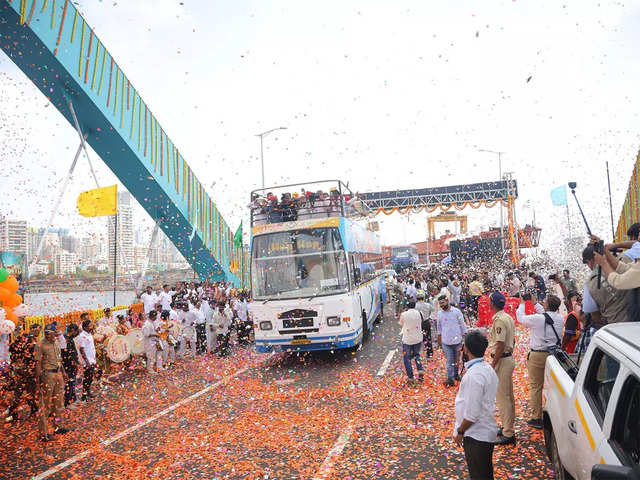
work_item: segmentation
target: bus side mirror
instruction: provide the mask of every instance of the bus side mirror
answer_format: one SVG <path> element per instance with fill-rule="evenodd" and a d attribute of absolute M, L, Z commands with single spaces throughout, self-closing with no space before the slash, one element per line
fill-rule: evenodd
<path fill-rule="evenodd" d="M 592 467 L 591 476 L 591 480 L 640 480 L 640 473 L 639 473 L 631 467 L 610 465 L 601 464 L 597 464 Z"/>
<path fill-rule="evenodd" d="M 361 272 L 360 268 L 356 267 L 355 269 L 354 267 L 354 282 L 357 284 L 359 284 L 361 280 Z"/>

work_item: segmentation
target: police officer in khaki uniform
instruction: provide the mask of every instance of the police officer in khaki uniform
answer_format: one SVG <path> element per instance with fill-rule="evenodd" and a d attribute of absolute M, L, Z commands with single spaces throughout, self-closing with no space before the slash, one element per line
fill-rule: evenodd
<path fill-rule="evenodd" d="M 64 388 L 67 378 L 62 362 L 61 349 L 57 339 L 57 328 L 52 324 L 45 326 L 44 337 L 37 345 L 35 349 L 36 371 L 36 381 L 40 392 L 41 402 L 40 409 L 39 428 L 42 442 L 53 440 L 48 431 L 47 420 L 51 417 L 54 428 L 54 434 L 65 434 L 69 430 L 56 424 L 55 416 L 64 410 Z"/>
<path fill-rule="evenodd" d="M 515 418 L 515 402 L 513 390 L 513 374 L 515 363 L 512 355 L 515 341 L 515 326 L 513 318 L 503 310 L 506 302 L 505 296 L 499 292 L 493 292 L 490 297 L 490 307 L 493 311 L 492 324 L 489 338 L 492 361 L 492 365 L 498 377 L 498 385 L 496 400 L 502 425 L 502 430 L 495 443 L 499 445 L 515 444 L 514 422 Z"/>

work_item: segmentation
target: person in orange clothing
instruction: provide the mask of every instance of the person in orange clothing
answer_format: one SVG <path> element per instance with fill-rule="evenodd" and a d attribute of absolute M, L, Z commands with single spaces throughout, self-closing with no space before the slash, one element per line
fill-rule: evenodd
<path fill-rule="evenodd" d="M 581 320 L 582 314 L 582 300 L 579 294 L 573 293 L 569 298 L 569 303 L 572 310 L 565 317 L 564 333 L 562 339 L 562 348 L 568 353 L 574 353 L 577 346 L 582 328 L 582 324 Z"/>

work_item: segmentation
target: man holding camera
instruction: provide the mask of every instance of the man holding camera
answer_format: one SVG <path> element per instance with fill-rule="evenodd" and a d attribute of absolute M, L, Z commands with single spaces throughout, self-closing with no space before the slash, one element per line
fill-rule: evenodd
<path fill-rule="evenodd" d="M 583 311 L 585 314 L 591 314 L 591 320 L 593 328 L 597 329 L 610 323 L 627 322 L 627 312 L 628 292 L 613 287 L 608 281 L 606 273 L 606 269 L 602 274 L 598 272 L 598 266 L 596 262 L 596 253 L 594 248 L 597 243 L 591 243 L 582 252 L 583 263 L 587 265 L 591 271 L 586 279 L 583 291 Z M 605 258 L 597 254 L 599 258 Z M 598 287 L 598 278 L 600 284 Z"/>
<path fill-rule="evenodd" d="M 560 337 L 563 327 L 563 317 L 557 312 L 562 302 L 556 295 L 549 295 L 544 302 L 545 313 L 526 315 L 524 301 L 521 302 L 516 312 L 518 322 L 526 328 L 530 328 L 530 351 L 527 358 L 527 365 L 530 387 L 530 407 L 532 411 L 532 418 L 526 422 L 533 428 L 543 429 L 542 410 L 542 391 L 544 383 L 544 375 L 546 360 L 551 350 L 555 347 L 560 347 L 561 341 Z"/>

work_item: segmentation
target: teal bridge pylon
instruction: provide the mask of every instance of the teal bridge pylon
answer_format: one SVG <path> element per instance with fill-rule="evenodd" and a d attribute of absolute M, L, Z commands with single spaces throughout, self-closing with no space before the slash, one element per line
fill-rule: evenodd
<path fill-rule="evenodd" d="M 74 122 L 69 102 L 73 105 L 81 130 L 87 137 L 87 142 L 162 229 L 202 279 L 227 280 L 238 286 L 243 283 L 240 276 L 247 271 L 245 253 L 234 245 L 232 232 L 194 173 L 123 71 L 70 0 L 0 0 L 0 47 L 74 127 Z"/>

